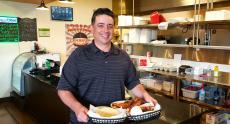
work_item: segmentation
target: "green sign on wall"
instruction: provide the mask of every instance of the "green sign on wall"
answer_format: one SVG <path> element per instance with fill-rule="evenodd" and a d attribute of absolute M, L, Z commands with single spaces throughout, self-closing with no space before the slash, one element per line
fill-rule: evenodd
<path fill-rule="evenodd" d="M 19 42 L 19 28 L 18 24 L 17 17 L 12 17 L 0 16 L 0 42 Z"/>

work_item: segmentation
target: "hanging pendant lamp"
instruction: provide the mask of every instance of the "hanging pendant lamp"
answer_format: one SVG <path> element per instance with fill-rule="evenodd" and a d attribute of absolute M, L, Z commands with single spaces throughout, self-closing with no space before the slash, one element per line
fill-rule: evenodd
<path fill-rule="evenodd" d="M 40 5 L 35 9 L 39 10 L 48 10 L 48 7 L 45 5 L 44 0 L 41 0 L 41 1 Z"/>
<path fill-rule="evenodd" d="M 59 0 L 59 2 L 64 3 L 72 4 L 75 3 L 71 1 L 73 0 Z"/>

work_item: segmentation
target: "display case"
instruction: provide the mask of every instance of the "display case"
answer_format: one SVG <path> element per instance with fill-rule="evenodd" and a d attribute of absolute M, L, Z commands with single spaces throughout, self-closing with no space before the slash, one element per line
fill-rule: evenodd
<path fill-rule="evenodd" d="M 22 71 L 26 69 L 31 69 L 35 68 L 36 59 L 36 55 L 34 53 L 26 52 L 24 53 L 23 53 L 17 56 L 14 61 L 12 67 L 12 77 L 11 82 L 12 90 L 16 92 L 18 95 L 23 96 L 25 95 L 24 80 L 23 76 L 22 75 Z"/>

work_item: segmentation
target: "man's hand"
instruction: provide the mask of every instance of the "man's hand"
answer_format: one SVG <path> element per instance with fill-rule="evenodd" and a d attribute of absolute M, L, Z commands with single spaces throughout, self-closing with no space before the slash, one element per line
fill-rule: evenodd
<path fill-rule="evenodd" d="M 152 97 L 144 88 L 141 84 L 138 84 L 137 86 L 132 89 L 133 94 L 137 97 L 143 98 L 146 102 L 152 102 L 155 106 L 157 104 L 157 100 Z"/>
<path fill-rule="evenodd" d="M 81 122 L 88 122 L 89 119 L 87 114 L 88 110 L 86 107 L 82 106 L 76 111 L 75 112 L 76 116 L 78 121 Z"/>
<path fill-rule="evenodd" d="M 150 93 L 145 92 L 147 93 L 143 93 L 143 97 L 146 102 L 150 102 L 154 104 L 155 106 L 157 104 L 157 100 L 153 98 L 153 97 L 148 94 Z"/>
<path fill-rule="evenodd" d="M 58 94 L 61 99 L 65 105 L 67 105 L 70 109 L 74 111 L 76 116 L 78 120 L 78 121 L 83 122 L 88 122 L 88 114 L 87 116 L 88 109 L 81 104 L 74 96 L 72 93 L 72 92 L 65 90 L 58 90 Z"/>

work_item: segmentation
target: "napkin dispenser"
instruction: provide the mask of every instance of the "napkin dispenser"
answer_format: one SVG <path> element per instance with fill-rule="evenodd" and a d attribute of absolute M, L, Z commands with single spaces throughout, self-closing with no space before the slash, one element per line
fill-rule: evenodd
<path fill-rule="evenodd" d="M 185 71 L 187 68 L 193 68 L 191 66 L 187 65 L 181 65 L 179 68 L 179 74 L 186 74 Z"/>

